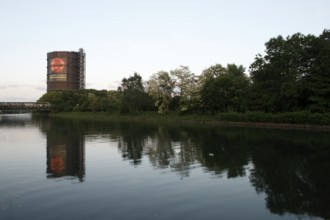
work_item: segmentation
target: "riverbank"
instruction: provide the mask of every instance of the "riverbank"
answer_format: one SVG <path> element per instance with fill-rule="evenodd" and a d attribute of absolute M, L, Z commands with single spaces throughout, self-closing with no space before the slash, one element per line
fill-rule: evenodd
<path fill-rule="evenodd" d="M 330 131 L 330 113 L 323 114 L 302 112 L 290 113 L 278 113 L 276 114 L 251 112 L 247 113 L 223 113 L 212 115 L 191 114 L 181 115 L 175 113 L 171 113 L 167 115 L 161 115 L 155 112 L 143 112 L 139 114 L 125 114 L 101 112 L 94 113 L 90 112 L 62 112 L 60 113 L 52 113 L 48 115 L 51 117 L 57 117 L 88 120 L 103 121 L 127 121 L 138 122 L 161 123 L 189 123 L 205 125 L 209 124 L 216 125 L 230 126 L 251 127 L 271 128 L 288 129 L 320 130 L 326 131 Z"/>

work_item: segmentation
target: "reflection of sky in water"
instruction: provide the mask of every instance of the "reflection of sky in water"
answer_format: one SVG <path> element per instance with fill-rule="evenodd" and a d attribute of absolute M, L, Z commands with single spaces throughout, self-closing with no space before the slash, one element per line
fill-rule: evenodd
<path fill-rule="evenodd" d="M 191 128 L 178 129 L 162 128 L 161 132 L 153 127 L 145 127 L 138 127 L 122 125 L 105 124 L 101 126 L 87 123 L 85 127 L 81 124 L 66 124 L 60 121 L 40 123 L 32 122 L 24 117 L 6 125 L 0 124 L 0 219 L 11 215 L 17 219 L 25 219 L 26 215 L 33 215 L 40 219 L 58 219 L 62 217 L 88 219 L 101 214 L 105 220 L 119 216 L 123 219 L 149 219 L 157 217 L 163 219 L 173 219 L 183 215 L 190 219 L 275 219 L 297 219 L 297 216 L 286 212 L 282 215 L 271 213 L 267 206 L 265 198 L 277 198 L 270 193 L 282 193 L 283 205 L 290 204 L 285 198 L 292 195 L 286 189 L 276 188 L 276 184 L 282 184 L 272 178 L 275 174 L 265 175 L 273 164 L 266 155 L 273 154 L 279 159 L 278 164 L 287 161 L 299 162 L 295 156 L 300 153 L 303 161 L 310 160 L 300 148 L 307 150 L 312 146 L 301 144 L 307 142 L 302 140 L 293 141 L 292 137 L 304 137 L 299 132 L 285 140 L 285 132 L 273 132 L 264 139 L 258 140 L 261 130 L 244 130 L 236 133 L 225 130 L 204 129 L 208 132 Z M 58 163 L 56 156 L 64 154 L 68 164 L 76 165 L 75 160 L 82 162 L 84 181 L 80 181 L 71 173 L 61 173 L 67 164 Z M 253 184 L 263 184 L 270 195 L 261 190 L 258 194 L 251 181 L 264 180 Z M 318 140 L 319 146 L 323 144 L 324 134 L 319 134 L 321 139 L 309 132 L 309 140 Z M 53 167 L 56 175 L 53 179 L 47 179 L 46 166 Z M 275 167 L 275 171 L 285 173 L 280 164 Z M 263 140 L 272 140 L 279 147 L 274 147 Z M 306 167 L 298 167 L 302 175 L 306 175 Z M 240 146 L 239 138 L 251 143 Z M 75 151 L 75 146 L 83 146 L 84 151 Z M 288 164 L 288 174 L 292 174 L 290 169 L 294 169 L 293 164 Z M 56 158 L 47 165 L 47 147 L 49 159 Z M 307 173 L 306 180 L 314 181 Z M 181 138 L 177 131 L 184 131 Z M 83 155 L 74 156 L 78 152 L 83 152 Z M 281 147 L 284 142 L 291 145 Z M 282 153 L 287 151 L 290 146 L 289 154 Z M 215 137 L 216 142 L 209 139 Z M 317 182 L 310 182 L 316 186 Z M 60 210 L 55 213 L 51 210 Z M 309 198 L 304 198 L 306 203 Z"/>
<path fill-rule="evenodd" d="M 29 164 L 34 161 L 40 161 L 41 155 L 45 155 L 45 150 L 46 142 L 37 125 L 33 125 L 31 122 L 31 114 L 22 114 L 20 115 L 0 115 L 0 159 L 1 163 L 6 164 L 17 163 L 17 160 L 21 161 L 25 161 Z M 11 123 L 3 125 L 2 123 L 9 120 Z M 24 169 L 24 167 L 21 168 Z"/>
<path fill-rule="evenodd" d="M 86 159 L 87 179 L 99 176 L 97 179 L 100 184 L 104 181 L 110 183 L 107 187 L 115 189 L 120 188 L 129 191 L 133 190 L 144 199 L 149 199 L 158 200 L 153 203 L 161 203 L 161 196 L 167 197 L 172 196 L 174 201 L 189 202 L 193 203 L 194 207 L 202 210 L 207 209 L 212 212 L 216 213 L 219 208 L 235 213 L 237 208 L 244 212 L 250 212 L 257 211 L 255 207 L 264 206 L 264 201 L 263 196 L 256 194 L 254 188 L 249 184 L 249 179 L 245 177 L 231 178 L 224 178 L 214 177 L 197 163 L 189 165 L 189 176 L 180 176 L 171 167 L 159 169 L 159 168 L 153 167 L 146 154 L 144 156 L 141 164 L 137 166 L 133 166 L 118 153 L 117 142 L 109 142 L 109 139 L 99 136 L 98 139 L 95 135 L 92 141 L 86 141 Z M 196 202 L 195 193 L 199 195 L 200 200 Z M 199 201 L 203 201 L 206 198 L 208 202 L 199 203 Z M 267 210 L 263 210 L 264 214 L 266 214 Z M 237 218 L 241 215 L 237 212 Z M 108 176 L 109 172 L 111 172 L 111 177 Z M 152 193 L 156 195 L 153 199 Z M 145 196 L 143 193 L 149 193 Z M 172 187 L 176 188 L 174 191 Z M 238 205 L 237 200 L 240 201 Z"/>

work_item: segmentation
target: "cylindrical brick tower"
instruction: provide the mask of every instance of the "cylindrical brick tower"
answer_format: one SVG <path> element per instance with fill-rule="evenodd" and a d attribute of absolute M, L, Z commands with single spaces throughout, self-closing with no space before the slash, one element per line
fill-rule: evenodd
<path fill-rule="evenodd" d="M 47 91 L 67 90 L 71 90 L 84 89 L 85 87 L 85 54 L 83 49 L 80 49 L 79 52 L 57 51 L 47 53 Z"/>

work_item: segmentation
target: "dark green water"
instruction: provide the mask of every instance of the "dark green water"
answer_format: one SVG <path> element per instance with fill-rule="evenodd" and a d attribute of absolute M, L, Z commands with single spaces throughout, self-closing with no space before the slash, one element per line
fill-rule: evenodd
<path fill-rule="evenodd" d="M 0 115 L 0 219 L 164 219 L 330 219 L 330 134 L 325 132 L 243 128 L 196 125 L 121 123 L 99 122 L 43 118 L 23 114 L 19 115 Z"/>

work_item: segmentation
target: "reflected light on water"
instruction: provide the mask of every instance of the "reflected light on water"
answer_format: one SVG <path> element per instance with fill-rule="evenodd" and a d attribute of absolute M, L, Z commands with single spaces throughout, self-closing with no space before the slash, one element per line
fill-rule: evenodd
<path fill-rule="evenodd" d="M 0 118 L 0 176 L 0 219 L 58 219 L 63 217 L 85 219 L 97 218 L 102 219 L 183 219 L 307 219 L 328 219 L 330 215 L 327 207 L 330 202 L 329 186 L 330 154 L 328 134 L 320 132 L 265 130 L 246 128 L 232 128 L 214 126 L 168 125 L 82 121 L 54 118 L 24 116 L 22 120 L 17 116 Z"/>

